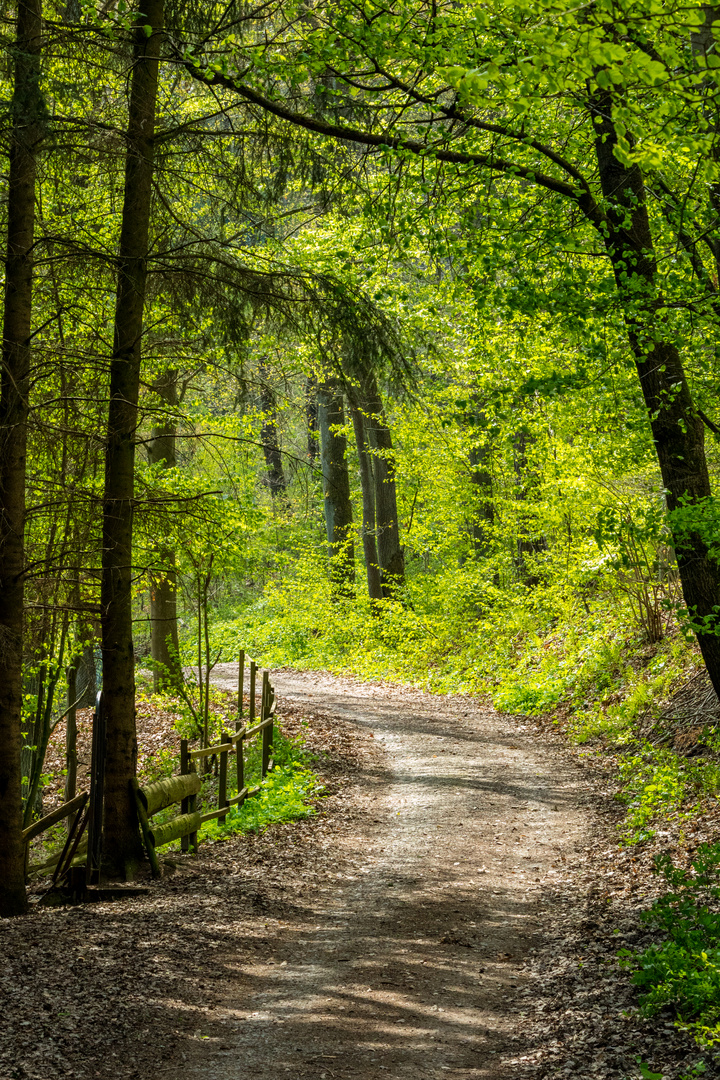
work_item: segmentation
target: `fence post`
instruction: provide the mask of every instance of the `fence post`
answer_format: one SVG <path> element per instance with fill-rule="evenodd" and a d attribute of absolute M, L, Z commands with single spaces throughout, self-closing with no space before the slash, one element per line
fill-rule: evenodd
<path fill-rule="evenodd" d="M 255 696 L 256 688 L 256 679 L 257 665 L 254 661 L 250 661 L 250 668 L 249 691 L 249 707 L 248 722 L 251 727 L 255 718 L 256 706 Z"/>
<path fill-rule="evenodd" d="M 181 739 L 181 774 L 187 774 L 191 772 L 196 771 L 188 752 L 188 739 Z M 198 848 L 197 832 L 181 837 L 181 851 L 187 852 L 191 844 L 196 855 Z M 194 794 L 182 800 L 181 805 L 181 811 L 183 814 L 188 813 L 194 813 L 196 809 L 197 798 Z"/>
<path fill-rule="evenodd" d="M 237 716 L 236 731 L 242 726 L 244 689 L 245 651 L 240 649 L 239 654 L 238 685 L 238 695 Z"/>
<path fill-rule="evenodd" d="M 102 690 L 97 694 L 95 711 L 93 717 L 90 789 L 88 820 L 88 846 L 86 870 L 86 884 L 95 884 L 99 881 L 101 865 L 105 774 L 106 732 L 106 719 L 104 714 Z"/>
<path fill-rule="evenodd" d="M 270 756 L 270 750 L 272 742 L 272 724 L 262 729 L 262 765 L 261 774 L 264 779 L 268 771 Z M 270 711 L 270 695 L 269 672 L 265 669 L 262 673 L 261 721 L 268 719 Z"/>
<path fill-rule="evenodd" d="M 180 746 L 180 771 L 181 775 L 185 775 L 189 772 L 188 739 L 182 739 Z M 186 815 L 189 811 L 190 801 L 187 797 L 181 801 L 181 813 Z M 189 849 L 189 837 L 186 835 L 181 838 L 181 851 L 186 853 Z"/>
<path fill-rule="evenodd" d="M 219 775 L 218 808 L 220 809 L 227 806 L 227 776 L 228 754 L 227 750 L 220 751 Z M 221 740 L 223 744 L 229 742 L 231 736 L 222 730 L 221 735 Z M 220 824 L 226 823 L 226 815 L 224 814 L 219 816 L 218 820 Z"/>
<path fill-rule="evenodd" d="M 134 795 L 138 817 L 143 837 L 144 842 L 151 868 L 152 878 L 156 879 L 161 877 L 161 872 L 146 811 L 142 799 L 138 782 L 136 778 L 132 778 L 130 782 Z"/>

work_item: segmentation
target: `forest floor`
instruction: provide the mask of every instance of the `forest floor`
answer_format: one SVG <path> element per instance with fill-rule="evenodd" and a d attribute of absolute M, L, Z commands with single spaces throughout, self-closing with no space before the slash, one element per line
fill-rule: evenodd
<path fill-rule="evenodd" d="M 142 898 L 59 909 L 38 908 L 26 919 L 0 922 L 1 987 L 0 1080 L 152 1080 L 180 1076 L 185 1080 L 301 1080 L 403 1080 L 593 1077 L 611 1080 L 640 1077 L 640 1061 L 667 1079 L 684 1077 L 697 1057 L 689 1038 L 664 1018 L 646 1021 L 638 1017 L 633 987 L 615 959 L 618 949 L 645 940 L 639 916 L 658 887 L 649 872 L 649 854 L 619 847 L 611 775 L 565 745 L 552 729 L 504 717 L 468 698 L 439 696 L 318 673 L 273 672 L 282 726 L 291 734 L 302 729 L 327 790 L 314 817 L 201 848 L 200 856 L 175 856 Z M 221 664 L 214 680 L 235 687 L 236 667 Z"/>

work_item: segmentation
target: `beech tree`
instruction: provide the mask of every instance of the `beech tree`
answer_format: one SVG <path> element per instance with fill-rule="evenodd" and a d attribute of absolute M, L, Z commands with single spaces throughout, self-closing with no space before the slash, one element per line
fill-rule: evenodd
<path fill-rule="evenodd" d="M 249 107 L 321 137 L 373 150 L 425 193 L 426 202 L 487 184 L 489 210 L 507 234 L 518 225 L 510 210 L 514 199 L 548 243 L 569 248 L 569 264 L 602 249 L 614 278 L 616 308 L 624 321 L 665 490 L 686 606 L 714 687 L 720 694 L 720 572 L 703 519 L 712 496 L 705 454 L 703 415 L 692 395 L 672 310 L 695 305 L 711 318 L 717 295 L 714 198 L 704 197 L 705 185 L 716 192 L 718 70 L 713 48 L 715 16 L 700 5 L 667 11 L 660 3 L 639 11 L 630 0 L 616 0 L 580 11 L 566 2 L 526 4 L 520 14 L 494 3 L 460 13 L 453 5 L 391 3 L 389 7 L 347 5 L 342 1 L 313 8 L 312 18 L 290 5 L 286 10 L 286 33 L 279 29 L 260 57 L 240 38 L 224 53 L 223 64 L 205 64 L 202 43 L 175 53 L 195 78 L 238 96 Z M 683 281 L 679 285 L 660 270 L 659 255 L 669 238 L 688 259 Z M 684 127 L 681 140 L 698 165 L 688 170 L 681 155 L 668 181 L 662 167 L 669 163 L 667 131 Z M 465 198 L 457 195 L 459 216 L 469 225 Z M 493 178 L 502 178 L 506 187 L 494 194 Z M 705 245 L 713 265 L 708 270 L 701 252 Z M 661 214 L 650 203 L 661 195 Z"/>

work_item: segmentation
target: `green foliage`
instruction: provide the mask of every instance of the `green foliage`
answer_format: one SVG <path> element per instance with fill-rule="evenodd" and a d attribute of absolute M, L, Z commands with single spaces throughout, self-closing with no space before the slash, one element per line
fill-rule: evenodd
<path fill-rule="evenodd" d="M 655 857 L 655 871 L 663 876 L 670 889 L 656 901 L 645 915 L 646 921 L 660 932 L 664 940 L 653 944 L 641 952 L 622 950 L 620 954 L 622 966 L 633 971 L 632 981 L 640 988 L 641 1010 L 650 1017 L 665 1007 L 672 1006 L 679 1024 L 692 1032 L 699 1046 L 712 1046 L 720 1043 L 720 861 L 720 843 L 700 845 L 689 869 L 676 868 L 667 854 Z M 695 1073 L 704 1071 L 696 1067 Z"/>
<path fill-rule="evenodd" d="M 261 782 L 261 740 L 257 737 L 250 741 L 245 761 L 245 779 L 247 786 L 261 785 L 260 792 L 240 806 L 230 807 L 225 824 L 215 820 L 204 823 L 199 834 L 200 839 L 213 841 L 237 833 L 260 830 L 270 823 L 300 819 L 313 815 L 316 811 L 312 801 L 322 795 L 324 788 L 310 766 L 316 758 L 308 751 L 301 733 L 293 738 L 283 735 L 281 726 L 275 725 L 272 752 L 274 769 Z M 231 785 L 231 793 L 238 793 Z M 211 786 L 206 782 L 205 789 Z"/>
<path fill-rule="evenodd" d="M 720 788 L 720 767 L 710 762 L 690 762 L 671 750 L 646 745 L 640 753 L 627 755 L 620 760 L 619 773 L 622 789 L 618 798 L 629 808 L 623 827 L 628 842 L 633 843 L 651 838 L 654 834 L 651 824 L 659 818 L 673 817 L 678 820 L 691 816 L 702 796 L 715 795 Z"/>
<path fill-rule="evenodd" d="M 310 801 L 322 794 L 323 788 L 312 771 L 296 763 L 276 767 L 263 781 L 260 792 L 254 797 L 245 801 L 240 807 L 229 807 L 226 822 L 221 824 L 216 820 L 207 822 L 202 825 L 199 835 L 199 840 L 214 841 L 238 833 L 260 830 L 269 824 L 300 819 L 313 815 L 317 811 Z"/>

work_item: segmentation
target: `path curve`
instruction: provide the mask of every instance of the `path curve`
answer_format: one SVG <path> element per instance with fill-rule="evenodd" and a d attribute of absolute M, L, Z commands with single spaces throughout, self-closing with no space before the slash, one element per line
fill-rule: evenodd
<path fill-rule="evenodd" d="M 552 880 L 575 850 L 588 826 L 587 788 L 568 755 L 509 720 L 463 696 L 445 697 L 317 673 L 284 671 L 272 673 L 281 713 L 284 699 L 338 716 L 372 732 L 383 755 L 361 778 L 371 808 L 365 826 L 353 840 L 351 872 L 339 873 L 333 890 L 318 888 L 308 899 L 302 939 L 286 934 L 267 953 L 273 960 L 244 963 L 223 1007 L 226 1037 L 221 1047 L 198 1046 L 182 1065 L 184 1080 L 272 1080 L 311 1077 L 315 1080 L 420 1080 L 503 1077 L 512 1075 L 524 978 L 521 965 L 542 939 L 542 929 L 552 917 Z M 236 684 L 237 665 L 219 665 L 213 680 L 232 689 Z"/>

